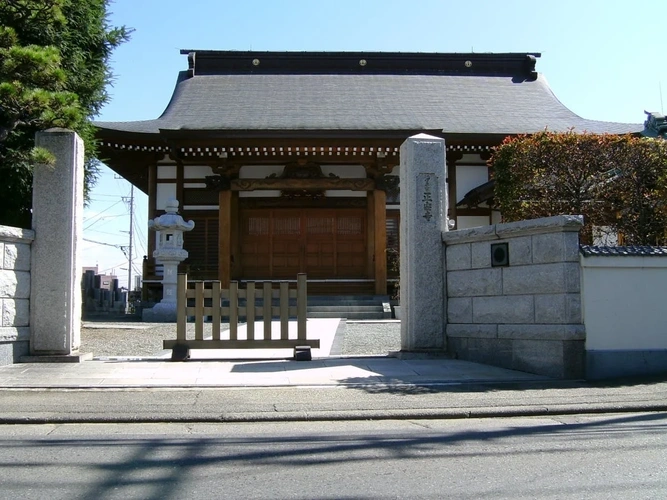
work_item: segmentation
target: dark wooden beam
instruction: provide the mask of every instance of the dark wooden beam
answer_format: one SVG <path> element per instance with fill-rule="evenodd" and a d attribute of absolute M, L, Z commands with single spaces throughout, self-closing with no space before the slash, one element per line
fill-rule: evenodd
<path fill-rule="evenodd" d="M 270 178 L 266 179 L 235 179 L 231 180 L 231 191 L 277 190 L 341 190 L 364 191 L 372 191 L 375 187 L 375 181 L 372 179 L 350 178 L 299 179 L 289 178 L 284 179 L 276 178 Z"/>

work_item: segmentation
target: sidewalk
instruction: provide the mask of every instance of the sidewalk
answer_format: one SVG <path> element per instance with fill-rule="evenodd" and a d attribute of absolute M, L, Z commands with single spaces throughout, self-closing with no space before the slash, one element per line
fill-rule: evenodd
<path fill-rule="evenodd" d="M 112 359 L 101 359 L 72 364 L 37 363 L 33 364 L 18 364 L 0 367 L 0 388 L 84 389 L 125 388 L 277 387 L 328 386 L 407 385 L 456 384 L 478 382 L 523 382 L 546 381 L 546 377 L 458 360 L 444 359 L 421 359 L 405 360 L 389 357 L 365 357 L 343 358 L 330 357 L 311 361 L 278 360 L 231 360 L 221 361 L 203 358 L 180 362 L 172 362 L 164 358 Z M 213 352 L 204 352 L 205 357 L 215 356 Z M 274 352 L 273 357 L 281 355 Z"/>
<path fill-rule="evenodd" d="M 117 422 L 232 422 L 318 420 L 469 418 L 575 414 L 582 413 L 667 411 L 667 378 L 589 383 L 582 381 L 564 381 L 465 361 L 449 359 L 402 359 L 386 356 L 343 356 L 336 354 L 335 322 L 322 322 L 317 330 L 323 348 L 314 352 L 314 361 L 293 361 L 289 350 L 265 352 L 192 351 L 193 359 L 186 362 L 172 362 L 163 356 L 128 358 L 101 358 L 74 364 L 34 363 L 0 367 L 0 424 L 20 423 Z M 246 359 L 252 354 L 274 359 Z"/>
<path fill-rule="evenodd" d="M 525 382 L 549 380 L 545 377 L 469 362 L 444 358 L 432 359 L 399 359 L 388 356 L 341 356 L 341 346 L 345 332 L 345 322 L 337 318 L 308 318 L 308 339 L 320 339 L 320 347 L 312 350 L 313 361 L 292 361 L 293 349 L 261 349 L 191 350 L 191 359 L 185 362 L 170 362 L 171 350 L 157 356 L 143 357 L 104 357 L 73 364 L 35 363 L 0 367 L 0 388 L 85 389 L 116 388 L 164 388 L 334 386 L 401 385 L 412 384 L 423 385 L 481 382 Z M 280 338 L 280 323 L 276 320 L 272 324 L 272 338 Z M 289 321 L 290 338 L 296 338 L 296 321 Z M 239 326 L 238 338 L 247 338 L 246 324 Z M 105 327 L 112 332 L 116 325 L 106 324 L 86 327 Z M 255 332 L 263 332 L 263 323 L 256 322 Z M 367 335 L 373 337 L 370 322 L 365 329 Z M 175 338 L 175 332 L 169 332 L 166 338 Z M 222 331 L 223 339 L 230 334 Z M 204 335 L 210 339 L 210 331 Z"/>

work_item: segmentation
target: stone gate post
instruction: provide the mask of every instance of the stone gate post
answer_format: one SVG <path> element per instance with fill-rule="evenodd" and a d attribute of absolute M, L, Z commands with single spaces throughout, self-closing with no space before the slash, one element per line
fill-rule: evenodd
<path fill-rule="evenodd" d="M 55 166 L 35 165 L 33 173 L 33 203 L 32 226 L 36 236 L 31 251 L 30 350 L 32 355 L 21 361 L 78 361 L 93 355 L 79 355 L 81 319 L 81 280 L 80 243 L 82 235 L 84 147 L 82 140 L 75 132 L 63 129 L 51 129 L 36 134 L 35 145 L 49 150 L 56 158 Z"/>
<path fill-rule="evenodd" d="M 445 143 L 443 139 L 424 134 L 420 134 L 409 138 L 402 144 L 400 152 L 400 218 L 400 298 L 403 317 L 401 324 L 401 352 L 418 352 L 441 351 L 445 349 L 446 298 L 445 293 L 445 270 L 442 231 L 447 230 L 447 192 L 445 153 Z"/>

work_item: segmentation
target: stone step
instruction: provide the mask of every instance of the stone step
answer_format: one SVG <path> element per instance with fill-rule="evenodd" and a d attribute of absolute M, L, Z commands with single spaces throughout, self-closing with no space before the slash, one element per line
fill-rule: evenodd
<path fill-rule="evenodd" d="M 365 319 L 369 320 L 378 319 L 386 319 L 391 318 L 391 310 L 383 306 L 389 303 L 389 296 L 351 296 L 336 296 L 320 297 L 322 296 L 309 297 L 307 316 L 313 318 L 330 318 Z"/>
<path fill-rule="evenodd" d="M 350 301 L 330 302 L 326 302 L 314 301 L 308 300 L 308 307 L 343 307 L 366 306 L 381 306 L 382 302 L 377 300 L 369 301 Z"/>
<path fill-rule="evenodd" d="M 309 296 L 307 306 L 307 317 L 314 318 L 333 318 L 366 319 L 370 320 L 391 318 L 391 310 L 384 307 L 383 304 L 389 304 L 389 296 L 349 295 L 343 296 Z M 261 299 L 256 299 L 256 307 L 261 307 L 263 302 Z M 240 306 L 246 306 L 246 299 L 239 299 Z M 276 299 L 272 299 L 273 306 L 278 306 L 280 302 Z M 290 299 L 290 305 L 296 306 L 296 299 Z M 229 306 L 229 301 L 223 300 L 223 306 Z"/>
<path fill-rule="evenodd" d="M 308 296 L 308 305 L 371 305 L 380 304 L 384 302 L 389 302 L 389 296 Z"/>
<path fill-rule="evenodd" d="M 308 295 L 308 301 L 321 302 L 355 301 L 380 301 L 389 299 L 389 295 L 344 295 L 332 296 L 312 295 Z"/>
<path fill-rule="evenodd" d="M 308 318 L 342 318 L 358 320 L 372 320 L 387 319 L 391 318 L 391 313 L 387 316 L 383 311 L 375 312 L 351 312 L 308 312 Z"/>
<path fill-rule="evenodd" d="M 334 312 L 338 311 L 361 312 L 375 312 L 379 311 L 382 312 L 383 308 L 381 304 L 375 304 L 371 305 L 326 305 L 308 306 L 308 312 Z"/>

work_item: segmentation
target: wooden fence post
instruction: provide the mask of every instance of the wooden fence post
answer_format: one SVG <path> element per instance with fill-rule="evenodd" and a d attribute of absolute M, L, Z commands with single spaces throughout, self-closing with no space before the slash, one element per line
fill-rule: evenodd
<path fill-rule="evenodd" d="M 272 309 L 272 283 L 267 281 L 263 282 L 263 310 L 264 332 L 264 340 L 271 340 L 271 331 Z"/>
<path fill-rule="evenodd" d="M 305 273 L 299 273 L 297 277 L 297 336 L 299 340 L 306 340 L 307 334 L 306 320 L 307 312 L 307 277 Z"/>
<path fill-rule="evenodd" d="M 233 280 L 230 284 L 229 294 L 230 310 L 229 314 L 230 328 L 230 340 L 237 340 L 238 338 L 238 282 Z"/>
<path fill-rule="evenodd" d="M 187 274 L 179 273 L 177 277 L 177 341 L 186 341 L 187 299 Z"/>
<path fill-rule="evenodd" d="M 204 281 L 199 281 L 195 283 L 195 340 L 203 340 L 204 306 Z"/>
<path fill-rule="evenodd" d="M 211 294 L 212 302 L 212 340 L 220 340 L 221 308 L 221 281 L 213 281 L 212 284 Z"/>
<path fill-rule="evenodd" d="M 255 326 L 256 316 L 255 312 L 256 302 L 255 304 L 256 296 L 256 291 L 255 282 L 248 282 L 246 292 L 246 317 L 247 335 L 247 339 L 250 340 L 254 339 L 255 331 Z"/>

